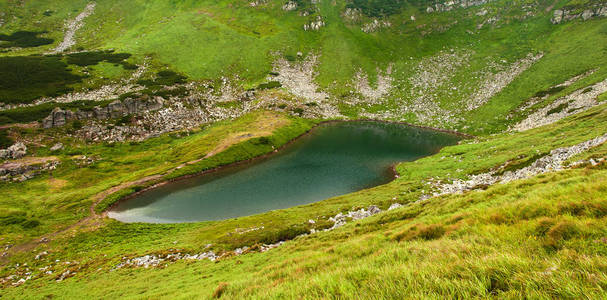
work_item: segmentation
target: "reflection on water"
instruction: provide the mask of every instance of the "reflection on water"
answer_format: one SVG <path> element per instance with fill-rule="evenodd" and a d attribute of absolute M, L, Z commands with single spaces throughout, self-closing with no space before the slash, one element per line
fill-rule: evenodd
<path fill-rule="evenodd" d="M 311 134 L 304 136 L 269 158 L 244 165 L 226 168 L 217 172 L 169 184 L 147 192 L 135 198 L 121 203 L 109 213 L 110 217 L 126 222 L 170 223 L 228 219 L 314 202 L 388 182 L 391 178 L 390 166 L 396 162 L 412 160 L 434 153 L 444 146 L 456 143 L 458 138 L 452 135 L 403 125 L 377 122 L 344 122 L 319 126 Z"/>

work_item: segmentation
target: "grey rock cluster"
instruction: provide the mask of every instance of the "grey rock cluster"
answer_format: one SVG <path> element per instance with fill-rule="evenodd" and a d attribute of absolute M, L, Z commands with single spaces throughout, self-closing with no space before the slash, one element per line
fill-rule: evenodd
<path fill-rule="evenodd" d="M 361 30 L 366 33 L 370 33 L 375 32 L 383 28 L 387 28 L 392 26 L 391 22 L 387 20 L 382 20 L 374 19 L 372 22 L 365 24 L 361 27 Z"/>
<path fill-rule="evenodd" d="M 381 212 L 381 209 L 374 205 L 370 205 L 368 209 L 361 208 L 361 209 L 355 211 L 351 211 L 345 214 L 340 213 L 333 217 L 328 218 L 335 224 L 328 230 L 332 230 L 342 226 L 346 224 L 348 219 L 352 219 L 353 221 L 363 219 L 371 216 Z"/>
<path fill-rule="evenodd" d="M 586 88 L 579 89 L 570 94 L 560 98 L 528 115 L 526 119 L 515 125 L 511 130 L 518 131 L 523 131 L 549 124 L 551 124 L 571 115 L 585 111 L 595 106 L 601 104 L 596 100 L 599 95 L 607 92 L 607 80 L 604 80 Z"/>
<path fill-rule="evenodd" d="M 25 155 L 27 151 L 27 147 L 21 142 L 17 142 L 11 146 L 6 149 L 1 149 L 0 152 L 0 159 L 17 159 L 22 157 L 25 156 Z"/>
<path fill-rule="evenodd" d="M 193 255 L 180 253 L 170 254 L 164 256 L 152 255 L 147 255 L 131 259 L 123 258 L 124 262 L 117 265 L 114 270 L 126 267 L 141 267 L 146 268 L 159 266 L 164 262 L 174 262 L 180 260 L 203 260 L 207 259 L 211 261 L 215 261 L 228 254 L 236 255 L 236 256 L 248 253 L 252 248 L 245 246 L 219 255 L 211 251 Z M 340 213 L 328 219 L 334 222 L 334 226 L 322 231 L 329 231 L 342 226 L 346 224 L 349 219 L 353 221 L 367 218 L 383 211 L 376 206 L 372 205 L 366 209 L 362 208 L 358 210 L 348 212 L 344 214 Z M 283 245 L 287 241 L 280 241 L 273 244 L 265 244 L 260 246 L 259 251 L 265 252 Z M 387 209 L 392 210 L 403 206 L 398 203 L 394 203 Z M 300 238 L 309 234 L 303 234 L 294 238 Z M 312 219 L 307 222 L 313 224 L 315 223 Z M 318 231 L 312 230 L 310 234 L 316 233 Z"/>
<path fill-rule="evenodd" d="M 0 166 L 0 180 L 5 181 L 22 182 L 33 178 L 37 175 L 44 171 L 54 170 L 60 162 L 55 160 L 40 164 L 31 164 L 9 163 L 4 164 Z"/>
<path fill-rule="evenodd" d="M 145 112 L 159 110 L 163 105 L 163 99 L 160 97 L 156 97 L 148 101 L 137 100 L 128 98 L 123 101 L 117 100 L 111 103 L 107 107 L 103 107 L 96 106 L 92 111 L 84 110 L 78 110 L 74 112 L 56 107 L 42 122 L 43 128 L 63 127 L 69 120 L 81 120 L 94 119 L 103 120 L 113 118 L 117 118 L 128 115 L 136 115 Z"/>
<path fill-rule="evenodd" d="M 204 253 L 189 255 L 191 254 L 184 254 L 180 253 L 168 254 L 163 256 L 153 255 L 147 255 L 130 259 L 124 258 L 124 262 L 117 265 L 114 269 L 118 269 L 126 267 L 141 267 L 145 268 L 154 267 L 159 265 L 164 262 L 174 262 L 180 260 L 203 260 L 207 259 L 211 261 L 214 261 L 219 258 L 213 251 L 203 252 Z"/>
<path fill-rule="evenodd" d="M 454 9 L 461 8 L 465 8 L 482 5 L 492 1 L 493 0 L 451 0 L 447 1 L 441 1 L 436 3 L 432 6 L 428 6 L 426 10 L 427 13 L 441 12 L 446 11 L 450 11 Z"/>
<path fill-rule="evenodd" d="M 297 9 L 297 3 L 293 1 L 289 1 L 281 7 L 285 11 L 292 11 L 296 9 Z"/>
<path fill-rule="evenodd" d="M 607 4 L 598 4 L 587 8 L 582 11 L 578 10 L 570 10 L 566 9 L 562 10 L 555 10 L 552 17 L 551 22 L 554 24 L 558 24 L 580 18 L 584 21 L 597 17 L 603 17 L 607 16 Z"/>
<path fill-rule="evenodd" d="M 427 183 L 436 190 L 434 193 L 422 195 L 419 200 L 425 200 L 436 196 L 459 193 L 499 183 L 505 183 L 517 180 L 529 178 L 544 173 L 563 170 L 569 167 L 564 165 L 567 160 L 594 147 L 601 145 L 607 141 L 607 134 L 606 134 L 572 146 L 559 148 L 552 150 L 549 154 L 538 159 L 528 166 L 514 171 L 508 171 L 498 176 L 496 171 L 492 171 L 480 174 L 470 176 L 468 180 L 457 179 L 450 183 L 443 183 L 440 181 L 431 181 Z M 586 162 L 581 161 L 571 165 L 578 165 Z M 593 160 L 588 162 L 594 165 L 597 163 Z"/>
<path fill-rule="evenodd" d="M 325 26 L 325 22 L 323 21 L 322 16 L 318 15 L 315 20 L 314 20 L 308 24 L 304 24 L 304 30 L 307 31 L 316 31 L 320 30 L 320 28 Z"/>

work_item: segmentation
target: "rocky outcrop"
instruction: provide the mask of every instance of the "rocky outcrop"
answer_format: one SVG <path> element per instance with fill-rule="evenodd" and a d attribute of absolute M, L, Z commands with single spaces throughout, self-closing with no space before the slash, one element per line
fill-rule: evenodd
<path fill-rule="evenodd" d="M 4 181 L 8 181 L 19 182 L 25 181 L 34 177 L 43 171 L 47 171 L 56 169 L 60 162 L 55 159 L 50 159 L 48 160 L 42 160 L 38 162 L 32 163 L 11 162 L 0 165 L 0 180 Z"/>
<path fill-rule="evenodd" d="M 370 33 L 375 32 L 383 28 L 387 28 L 392 26 L 391 22 L 387 20 L 380 20 L 374 19 L 372 22 L 365 24 L 361 27 L 361 30 L 366 33 Z"/>
<path fill-rule="evenodd" d="M 556 122 L 564 118 L 587 110 L 599 104 L 597 97 L 607 91 L 607 79 L 588 87 L 579 89 L 568 95 L 560 98 L 530 114 L 526 119 L 515 125 L 512 129 L 516 131 L 523 131 Z"/>
<path fill-rule="evenodd" d="M 586 163 L 585 161 L 575 162 L 569 166 L 565 166 L 565 162 L 571 158 L 592 148 L 601 145 L 607 141 L 607 134 L 603 135 L 569 147 L 565 147 L 554 149 L 548 154 L 536 160 L 530 165 L 514 171 L 507 171 L 500 175 L 497 171 L 504 168 L 501 167 L 496 170 L 471 176 L 468 180 L 457 179 L 450 183 L 443 183 L 439 181 L 431 181 L 427 183 L 436 191 L 431 194 L 426 194 L 421 196 L 420 200 L 425 200 L 432 197 L 449 194 L 461 193 L 465 191 L 473 190 L 499 183 L 507 183 L 516 180 L 524 179 L 545 173 L 563 170 L 569 167 Z M 595 160 L 592 159 L 588 162 L 593 165 L 599 164 Z M 599 159 L 600 163 L 606 159 Z"/>
<path fill-rule="evenodd" d="M 285 11 L 292 11 L 297 9 L 297 3 L 292 1 L 290 1 L 288 2 L 282 6 L 282 9 Z"/>
<path fill-rule="evenodd" d="M 155 97 L 154 99 L 147 101 L 139 100 L 128 98 L 123 101 L 117 100 L 111 103 L 106 107 L 96 107 L 91 111 L 82 111 L 78 110 L 74 112 L 56 107 L 51 113 L 51 114 L 42 121 L 43 128 L 63 127 L 68 121 L 75 120 L 80 120 L 95 119 L 102 120 L 122 117 L 128 115 L 136 115 L 151 111 L 162 109 L 164 101 L 161 97 Z"/>
<path fill-rule="evenodd" d="M 313 21 L 308 24 L 304 24 L 304 30 L 307 31 L 316 31 L 320 30 L 320 28 L 325 26 L 325 23 L 320 15 L 318 15 L 315 19 L 314 21 Z"/>
<path fill-rule="evenodd" d="M 465 8 L 482 5 L 494 0 L 450 0 L 448 1 L 442 1 L 438 2 L 431 6 L 427 6 L 426 12 L 429 13 L 449 11 L 459 8 Z"/>
<path fill-rule="evenodd" d="M 568 9 L 566 8 L 554 11 L 551 21 L 554 24 L 558 24 L 576 19 L 581 19 L 584 21 L 597 17 L 603 17 L 607 16 L 607 4 L 596 4 L 596 5 L 589 7 L 581 9 Z"/>
<path fill-rule="evenodd" d="M 27 148 L 23 143 L 19 142 L 14 144 L 6 149 L 4 149 L 0 150 L 0 159 L 18 159 L 24 156 L 25 156 L 26 152 L 27 152 Z"/>

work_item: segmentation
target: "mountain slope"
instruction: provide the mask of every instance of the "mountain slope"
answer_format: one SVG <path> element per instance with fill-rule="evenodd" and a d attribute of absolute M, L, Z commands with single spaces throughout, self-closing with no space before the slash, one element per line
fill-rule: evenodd
<path fill-rule="evenodd" d="M 603 1 L 492 1 L 304 0 L 214 1 L 203 0 L 173 1 L 22 1 L 0 0 L 0 147 L 0 193 L 1 295 L 6 299 L 75 298 L 468 298 L 605 298 L 607 277 L 606 176 L 607 140 L 607 4 Z M 106 217 L 104 210 L 123 198 L 158 184 L 271 153 L 323 121 L 359 119 L 398 121 L 458 133 L 463 141 L 432 156 L 396 165 L 397 178 L 387 184 L 310 204 L 228 220 L 181 224 L 125 224 Z"/>

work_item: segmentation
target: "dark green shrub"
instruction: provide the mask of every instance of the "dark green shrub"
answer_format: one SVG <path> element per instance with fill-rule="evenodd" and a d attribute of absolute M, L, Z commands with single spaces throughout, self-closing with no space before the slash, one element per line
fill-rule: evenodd
<path fill-rule="evenodd" d="M 268 145 L 272 144 L 272 142 L 270 138 L 265 136 L 261 137 L 256 140 L 257 144 L 261 144 Z"/>
<path fill-rule="evenodd" d="M 51 97 L 67 93 L 73 89 L 69 85 L 76 83 L 81 82 L 82 77 L 71 73 L 66 63 L 61 60 L 61 57 L 51 56 L 32 56 L 22 57 L 18 56 L 16 57 L 0 57 L 0 102 L 9 103 L 29 103 L 33 100 L 44 96 Z"/>
<path fill-rule="evenodd" d="M 157 72 L 157 76 L 155 80 L 143 79 L 145 80 L 139 80 L 137 84 L 143 85 L 148 87 L 152 87 L 171 86 L 177 84 L 181 84 L 186 83 L 187 77 L 184 76 L 172 71 L 168 70 Z"/>
<path fill-rule="evenodd" d="M 14 140 L 9 137 L 8 134 L 7 130 L 0 130 L 0 149 L 3 149 L 9 147 L 13 144 L 14 144 Z"/>
<path fill-rule="evenodd" d="M 567 103 L 563 103 L 558 106 L 550 110 L 546 113 L 546 115 L 550 115 L 555 113 L 559 113 L 563 111 L 564 109 L 568 107 L 568 105 Z"/>
<path fill-rule="evenodd" d="M 79 120 L 76 120 L 72 122 L 72 129 L 77 130 L 81 129 L 83 127 L 83 123 Z"/>
<path fill-rule="evenodd" d="M 294 113 L 300 115 L 300 117 L 303 113 L 305 111 L 301 108 L 294 108 L 293 111 Z"/>
<path fill-rule="evenodd" d="M 74 53 L 66 55 L 68 64 L 72 64 L 80 66 L 85 66 L 96 65 L 101 62 L 105 62 L 124 65 L 125 63 L 131 67 L 133 65 L 124 61 L 132 55 L 125 53 L 114 53 L 108 50 L 109 51 L 102 51 L 82 52 Z"/>
<path fill-rule="evenodd" d="M 128 124 L 130 124 L 132 120 L 132 116 L 131 115 L 127 115 L 117 119 L 114 124 L 117 126 L 122 126 Z"/>
<path fill-rule="evenodd" d="M 558 87 L 553 87 L 547 90 L 543 90 L 538 92 L 533 96 L 535 97 L 543 97 L 547 95 L 550 95 L 555 94 L 561 91 L 566 87 L 564 86 L 556 86 Z"/>
<path fill-rule="evenodd" d="M 282 87 L 282 85 L 280 82 L 276 81 L 271 81 L 267 83 L 263 83 L 259 85 L 258 85 L 257 89 L 262 90 L 266 89 L 270 89 Z"/>
<path fill-rule="evenodd" d="M 16 31 L 10 35 L 0 34 L 0 48 L 7 48 L 18 47 L 23 48 L 36 47 L 51 44 L 55 41 L 52 39 L 38 37 L 38 35 L 42 34 L 47 32 Z"/>
<path fill-rule="evenodd" d="M 164 89 L 151 93 L 151 94 L 155 96 L 159 96 L 164 98 L 167 99 L 171 97 L 183 97 L 187 95 L 188 93 L 187 89 L 184 87 L 180 86 L 180 87 L 173 89 L 170 90 Z M 144 93 L 147 91 L 145 90 L 142 92 Z"/>

